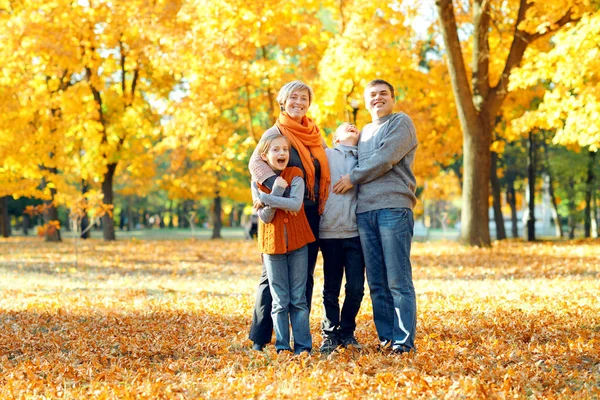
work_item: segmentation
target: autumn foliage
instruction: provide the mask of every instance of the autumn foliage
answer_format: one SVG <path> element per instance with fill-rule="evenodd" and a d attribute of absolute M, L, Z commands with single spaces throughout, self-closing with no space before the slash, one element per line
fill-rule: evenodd
<path fill-rule="evenodd" d="M 564 244 L 501 242 L 488 249 L 461 247 L 453 243 L 414 243 L 413 267 L 418 303 L 418 354 L 413 357 L 394 357 L 378 353 L 369 297 L 365 298 L 358 318 L 357 339 L 366 346 L 362 351 L 340 351 L 327 357 L 314 350 L 311 356 L 277 355 L 271 344 L 263 354 L 250 350 L 247 337 L 256 286 L 260 271 L 260 259 L 253 241 L 137 241 L 105 243 L 93 239 L 81 245 L 79 268 L 74 268 L 71 242 L 49 244 L 33 238 L 0 240 L 0 397 L 7 398 L 434 398 L 597 398 L 600 394 L 599 302 L 600 257 L 593 242 L 572 242 Z M 310 330 L 317 347 L 320 342 L 322 272 L 319 261 Z"/>

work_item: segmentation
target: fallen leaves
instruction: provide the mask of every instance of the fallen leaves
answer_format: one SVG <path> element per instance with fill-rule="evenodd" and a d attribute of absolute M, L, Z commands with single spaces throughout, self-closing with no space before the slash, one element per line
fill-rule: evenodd
<path fill-rule="evenodd" d="M 0 397 L 187 398 L 459 398 L 600 397 L 600 304 L 600 258 L 597 242 L 527 244 L 507 241 L 486 249 L 462 247 L 452 243 L 413 244 L 413 272 L 418 299 L 418 354 L 409 358 L 377 353 L 377 342 L 368 295 L 363 302 L 355 336 L 366 347 L 360 351 L 347 349 L 323 357 L 315 350 L 310 357 L 276 353 L 272 345 L 262 353 L 251 351 L 247 337 L 261 264 L 254 241 L 140 241 L 108 243 L 92 240 L 81 244 L 79 268 L 73 269 L 72 243 L 45 243 L 37 240 L 12 238 L 0 240 Z M 311 323 L 315 349 L 320 343 L 322 269 L 318 267 Z"/>

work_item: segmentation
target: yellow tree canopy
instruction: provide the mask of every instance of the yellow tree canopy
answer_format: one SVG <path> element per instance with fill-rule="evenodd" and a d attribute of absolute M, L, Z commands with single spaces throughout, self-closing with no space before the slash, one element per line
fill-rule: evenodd
<path fill-rule="evenodd" d="M 389 81 L 396 89 L 397 104 L 395 111 L 405 111 L 415 122 L 419 143 L 418 158 L 415 163 L 415 173 L 420 181 L 438 174 L 441 167 L 449 164 L 462 153 L 460 135 L 455 107 L 451 99 L 450 83 L 447 72 L 439 54 L 429 38 L 433 31 L 416 32 L 411 24 L 418 11 L 418 5 L 390 2 L 384 4 L 363 0 L 345 2 L 336 17 L 339 22 L 337 35 L 331 40 L 319 65 L 320 76 L 317 82 L 317 102 L 314 113 L 322 125 L 332 130 L 342 121 L 352 121 L 352 103 L 358 104 L 357 123 L 360 128 L 372 120 L 364 108 L 363 92 L 365 85 L 372 79 L 380 78 Z"/>
<path fill-rule="evenodd" d="M 7 13 L 2 13 L 3 35 L 2 59 L 6 61 L 1 74 L 2 95 L 8 99 L 0 105 L 1 134 L 8 138 L 0 146 L 3 163 L 0 167 L 0 183 L 11 182 L 10 194 L 42 197 L 47 195 L 36 190 L 41 178 L 58 190 L 57 202 L 64 202 L 68 193 L 72 199 L 82 179 L 92 184 L 102 182 L 109 165 L 120 163 L 118 172 L 127 178 L 128 190 L 136 190 L 143 195 L 154 170 L 149 149 L 153 148 L 160 132 L 160 111 L 176 83 L 176 75 L 169 61 L 177 41 L 174 37 L 182 34 L 184 28 L 176 23 L 179 2 L 159 2 L 150 7 L 143 1 L 90 1 L 76 2 L 53 0 L 33 0 L 24 3 L 11 2 Z"/>
<path fill-rule="evenodd" d="M 525 132 L 537 127 L 550 130 L 556 130 L 554 141 L 561 144 L 576 144 L 583 147 L 588 146 L 593 151 L 600 149 L 600 47 L 600 11 L 585 16 L 570 28 L 556 34 L 552 39 L 553 47 L 548 53 L 541 53 L 535 48 L 526 54 L 527 59 L 523 66 L 516 72 L 510 88 L 516 90 L 544 83 L 548 88 L 538 109 L 526 113 L 520 118 L 514 121 L 514 129 Z"/>

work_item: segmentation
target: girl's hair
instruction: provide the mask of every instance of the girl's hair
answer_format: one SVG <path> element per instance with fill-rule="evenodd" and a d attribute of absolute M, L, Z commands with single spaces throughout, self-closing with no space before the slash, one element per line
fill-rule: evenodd
<path fill-rule="evenodd" d="M 284 138 L 289 146 L 290 144 L 289 139 L 278 131 L 272 131 L 264 134 L 257 145 L 258 152 L 261 156 L 267 154 L 273 140 L 280 138 Z"/>
<path fill-rule="evenodd" d="M 276 99 L 279 105 L 283 106 L 292 93 L 296 91 L 307 90 L 309 97 L 309 105 L 311 104 L 313 99 L 314 95 L 312 88 L 300 80 L 296 80 L 288 83 L 283 86 L 280 90 L 278 94 Z"/>

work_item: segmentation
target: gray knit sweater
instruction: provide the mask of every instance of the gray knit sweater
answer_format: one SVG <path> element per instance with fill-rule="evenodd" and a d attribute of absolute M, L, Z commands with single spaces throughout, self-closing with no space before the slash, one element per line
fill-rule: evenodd
<path fill-rule="evenodd" d="M 355 185 L 359 185 L 357 213 L 387 208 L 408 208 L 413 209 L 417 200 L 415 193 L 416 189 L 416 180 L 412 170 L 417 146 L 417 140 L 415 127 L 409 116 L 403 113 L 394 113 L 375 120 L 363 128 L 358 146 L 358 167 L 353 170 L 350 175 L 350 181 Z"/>

